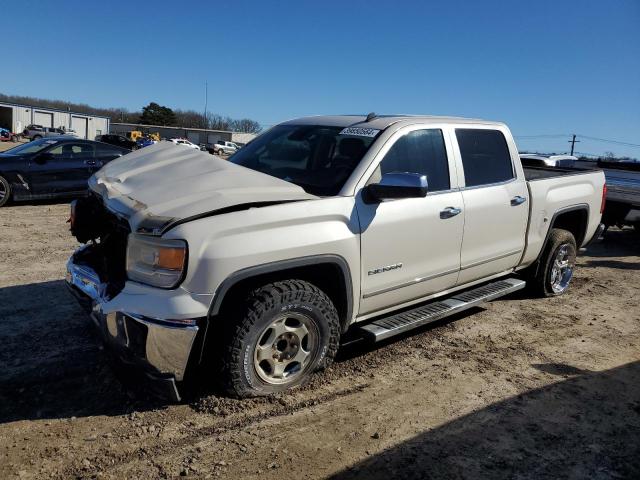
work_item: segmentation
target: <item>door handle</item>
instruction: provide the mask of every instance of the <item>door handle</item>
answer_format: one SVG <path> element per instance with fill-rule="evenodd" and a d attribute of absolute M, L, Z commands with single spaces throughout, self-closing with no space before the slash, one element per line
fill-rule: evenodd
<path fill-rule="evenodd" d="M 526 198 L 522 196 L 516 196 L 512 198 L 510 202 L 511 206 L 516 206 L 520 205 L 526 201 Z"/>
<path fill-rule="evenodd" d="M 446 207 L 445 209 L 440 212 L 440 218 L 443 219 L 447 219 L 455 216 L 461 213 L 463 209 L 459 208 L 451 207 Z"/>

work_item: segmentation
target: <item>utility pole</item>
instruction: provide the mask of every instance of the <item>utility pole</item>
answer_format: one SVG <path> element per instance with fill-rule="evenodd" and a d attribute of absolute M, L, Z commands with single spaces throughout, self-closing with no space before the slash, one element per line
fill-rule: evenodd
<path fill-rule="evenodd" d="M 208 126 L 207 121 L 207 113 L 208 93 L 208 83 L 209 82 L 205 81 L 205 99 L 204 116 L 203 121 L 204 119 L 204 126 L 206 130 Z"/>
<path fill-rule="evenodd" d="M 574 133 L 572 136 L 572 140 L 568 141 L 568 143 L 571 143 L 571 154 L 573 157 L 574 153 L 574 149 L 575 143 L 579 143 L 581 141 L 577 140 L 576 141 L 576 136 Z"/>

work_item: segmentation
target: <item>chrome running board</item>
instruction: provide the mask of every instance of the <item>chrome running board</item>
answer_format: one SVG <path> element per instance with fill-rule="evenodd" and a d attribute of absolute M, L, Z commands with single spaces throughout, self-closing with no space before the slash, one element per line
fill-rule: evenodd
<path fill-rule="evenodd" d="M 526 282 L 515 278 L 508 278 L 493 282 L 461 292 L 457 292 L 450 297 L 432 302 L 407 310 L 377 319 L 359 327 L 364 337 L 377 342 L 452 315 L 519 290 L 525 288 Z"/>

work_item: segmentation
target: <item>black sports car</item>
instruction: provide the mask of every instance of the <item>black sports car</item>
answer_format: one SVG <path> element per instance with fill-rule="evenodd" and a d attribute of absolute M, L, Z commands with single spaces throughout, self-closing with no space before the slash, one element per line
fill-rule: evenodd
<path fill-rule="evenodd" d="M 111 160 L 125 155 L 129 150 L 104 143 L 70 137 L 61 136 L 50 138 L 44 138 L 20 145 L 0 154 L 0 208 L 10 200 L 23 200 L 78 196 L 85 195 L 87 190 L 87 181 L 90 176 Z"/>
<path fill-rule="evenodd" d="M 105 134 L 96 136 L 95 141 L 101 142 L 117 146 L 131 150 L 136 149 L 136 142 L 129 139 L 122 135 L 112 134 Z"/>

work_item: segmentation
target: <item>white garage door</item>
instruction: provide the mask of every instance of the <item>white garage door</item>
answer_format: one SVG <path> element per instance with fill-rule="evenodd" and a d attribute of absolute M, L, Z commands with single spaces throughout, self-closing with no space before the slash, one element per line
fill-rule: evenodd
<path fill-rule="evenodd" d="M 71 127 L 76 133 L 80 138 L 87 139 L 88 119 L 85 117 L 72 116 L 71 121 Z"/>
<path fill-rule="evenodd" d="M 216 134 L 208 134 L 207 139 L 207 143 L 212 145 L 216 143 L 220 140 L 220 136 Z"/>
<path fill-rule="evenodd" d="M 44 127 L 53 127 L 53 113 L 36 111 L 34 113 L 34 124 L 43 126 Z"/>

